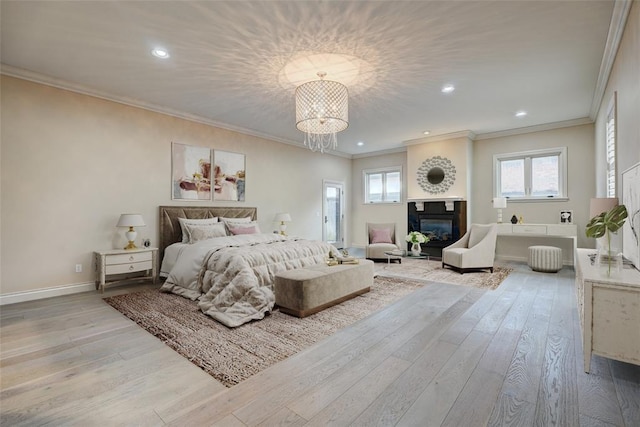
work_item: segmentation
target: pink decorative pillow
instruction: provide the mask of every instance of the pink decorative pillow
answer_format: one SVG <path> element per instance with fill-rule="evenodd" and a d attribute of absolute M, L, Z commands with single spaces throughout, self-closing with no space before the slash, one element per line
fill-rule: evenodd
<path fill-rule="evenodd" d="M 371 244 L 380 243 L 393 243 L 391 237 L 391 233 L 389 229 L 375 229 L 371 230 Z"/>
<path fill-rule="evenodd" d="M 230 232 L 234 235 L 249 234 L 257 234 L 258 232 L 255 226 L 250 226 L 252 227 L 229 227 Z"/>

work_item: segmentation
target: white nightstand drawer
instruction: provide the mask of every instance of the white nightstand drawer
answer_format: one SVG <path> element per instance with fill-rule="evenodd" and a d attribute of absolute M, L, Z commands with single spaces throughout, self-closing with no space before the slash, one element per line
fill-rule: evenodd
<path fill-rule="evenodd" d="M 152 269 L 152 261 L 152 260 L 134 263 L 107 265 L 105 272 L 108 275 L 114 274 L 118 274 L 148 270 Z"/>
<path fill-rule="evenodd" d="M 128 254 L 108 255 L 105 261 L 106 265 L 123 264 L 127 264 L 140 262 L 145 261 L 151 261 L 152 257 L 152 252 L 134 252 Z"/>

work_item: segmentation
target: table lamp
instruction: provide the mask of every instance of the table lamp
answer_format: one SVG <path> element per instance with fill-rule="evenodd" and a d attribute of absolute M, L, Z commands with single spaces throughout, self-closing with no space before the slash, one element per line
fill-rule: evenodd
<path fill-rule="evenodd" d="M 291 222 L 291 217 L 289 213 L 277 213 L 275 217 L 275 221 L 280 222 L 280 234 L 282 235 L 286 235 L 285 230 L 286 232 L 286 222 Z"/>
<path fill-rule="evenodd" d="M 498 211 L 497 223 L 502 223 L 502 209 L 506 208 L 507 206 L 507 198 L 503 197 L 495 197 L 497 198 L 493 198 L 493 208 L 497 209 Z"/>
<path fill-rule="evenodd" d="M 123 249 L 128 250 L 138 249 L 135 245 L 135 240 L 137 236 L 137 233 L 134 229 L 134 227 L 140 227 L 145 225 L 142 215 L 138 214 L 121 214 L 120 218 L 117 224 L 117 227 L 129 227 L 129 230 L 125 234 L 128 241 L 128 245 Z"/>

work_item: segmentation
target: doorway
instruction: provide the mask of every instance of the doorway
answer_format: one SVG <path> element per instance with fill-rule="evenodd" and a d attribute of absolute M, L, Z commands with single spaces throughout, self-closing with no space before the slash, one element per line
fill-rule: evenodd
<path fill-rule="evenodd" d="M 323 241 L 330 243 L 340 249 L 344 247 L 344 224 L 345 220 L 344 215 L 344 183 L 336 181 L 323 180 Z"/>

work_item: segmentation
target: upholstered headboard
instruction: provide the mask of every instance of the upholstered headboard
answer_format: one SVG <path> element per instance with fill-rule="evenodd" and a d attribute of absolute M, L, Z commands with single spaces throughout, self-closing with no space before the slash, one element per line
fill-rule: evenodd
<path fill-rule="evenodd" d="M 182 240 L 182 232 L 178 218 L 184 218 L 199 219 L 217 217 L 236 218 L 251 217 L 253 221 L 257 219 L 257 208 L 253 207 L 207 207 L 185 206 L 159 206 L 159 250 L 160 260 L 163 260 L 164 250 L 167 246 Z"/>

